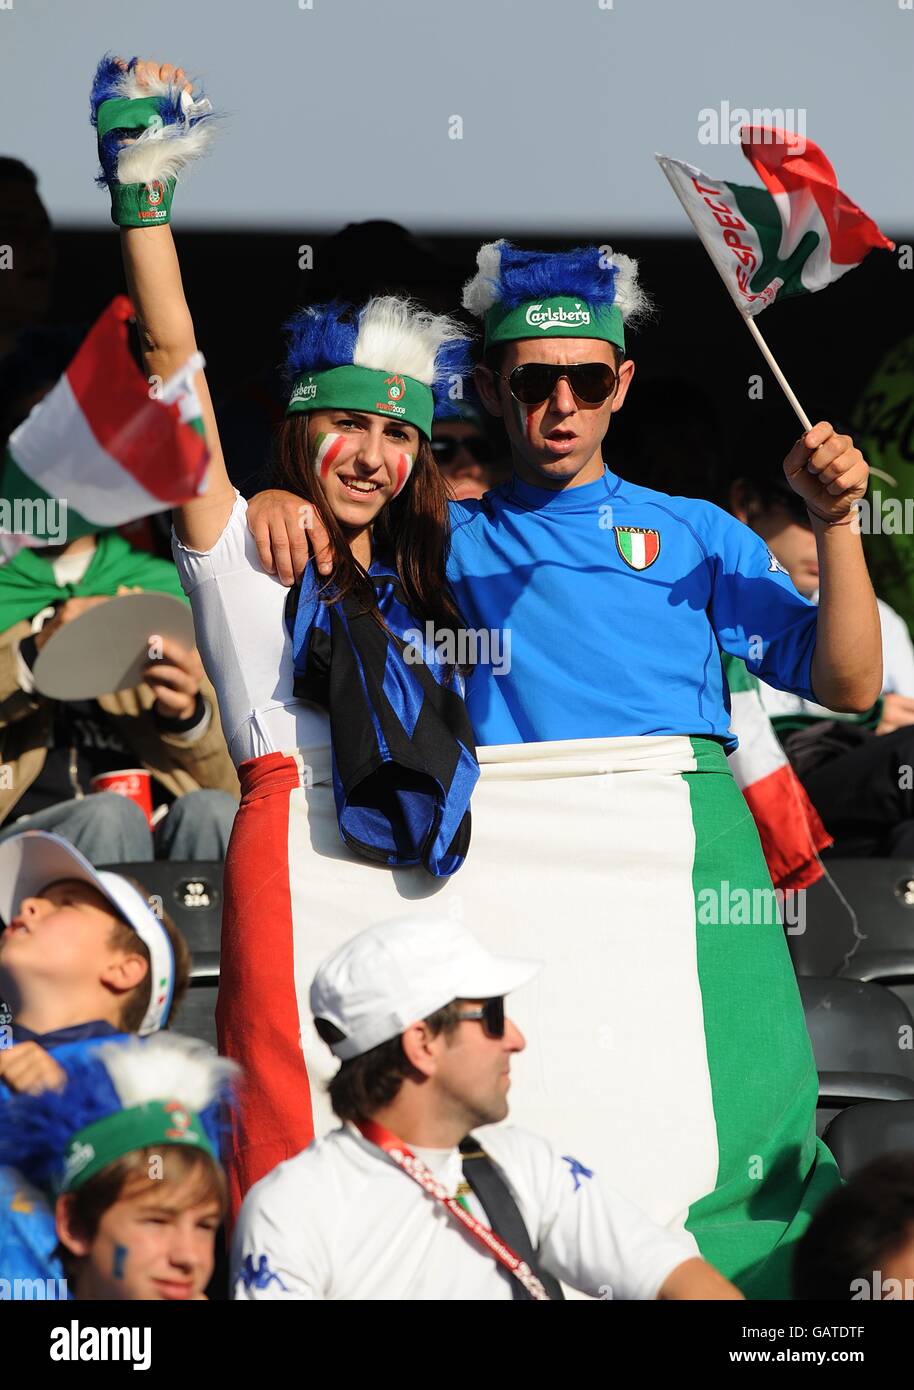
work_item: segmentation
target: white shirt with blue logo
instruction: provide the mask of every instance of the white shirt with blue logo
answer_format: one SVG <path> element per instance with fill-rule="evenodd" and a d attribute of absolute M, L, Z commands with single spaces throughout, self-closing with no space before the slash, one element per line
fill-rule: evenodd
<path fill-rule="evenodd" d="M 389 1157 L 348 1123 L 272 1170 L 247 1193 L 236 1228 L 232 1254 L 233 1297 L 237 1299 L 380 1300 L 511 1300 L 511 1277 L 447 1211 Z M 585 1162 L 559 1152 L 546 1140 L 510 1126 L 487 1127 L 478 1137 L 511 1188 L 543 1269 L 570 1286 L 597 1299 L 654 1299 L 671 1271 L 699 1253 L 691 1235 L 660 1228 L 629 1201 L 605 1186 Z M 431 1150 L 410 1146 L 454 1196 L 462 1177 L 462 1159 L 457 1149 Z M 466 1199 L 474 1216 L 488 1226 L 488 1218 L 473 1195 Z"/>

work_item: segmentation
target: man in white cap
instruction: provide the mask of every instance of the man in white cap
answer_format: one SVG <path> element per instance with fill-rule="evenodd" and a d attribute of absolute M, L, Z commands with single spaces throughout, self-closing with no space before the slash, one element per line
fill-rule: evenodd
<path fill-rule="evenodd" d="M 506 1119 L 511 1055 L 524 1049 L 524 1037 L 504 1012 L 504 996 L 538 974 L 539 962 L 490 954 L 457 921 L 408 918 L 368 928 L 324 961 L 311 986 L 311 1006 L 318 1032 L 342 1064 L 329 1086 L 331 1103 L 343 1125 L 255 1183 L 243 1203 L 233 1247 L 233 1294 L 238 1299 L 543 1300 L 561 1297 L 560 1280 L 596 1298 L 738 1299 L 737 1289 L 698 1256 L 693 1237 L 658 1227 L 620 1195 L 603 1188 L 594 1171 L 530 1133 L 505 1127 L 485 1132 L 485 1152 L 471 1131 Z"/>

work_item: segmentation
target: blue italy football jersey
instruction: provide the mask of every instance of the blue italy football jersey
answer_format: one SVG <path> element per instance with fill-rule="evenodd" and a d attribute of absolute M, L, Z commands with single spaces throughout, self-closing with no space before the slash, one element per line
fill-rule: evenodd
<path fill-rule="evenodd" d="M 732 751 L 737 741 L 729 731 L 729 695 L 721 664 L 720 649 L 744 659 L 749 669 L 769 684 L 814 700 L 809 674 L 816 633 L 816 606 L 801 597 L 759 536 L 708 501 L 668 495 L 624 481 L 607 470 L 599 481 L 559 492 L 533 487 L 515 477 L 479 501 L 451 503 L 452 542 L 448 574 L 477 654 L 484 659 L 468 681 L 467 703 L 479 745 L 622 736 L 678 734 L 720 737 Z"/>

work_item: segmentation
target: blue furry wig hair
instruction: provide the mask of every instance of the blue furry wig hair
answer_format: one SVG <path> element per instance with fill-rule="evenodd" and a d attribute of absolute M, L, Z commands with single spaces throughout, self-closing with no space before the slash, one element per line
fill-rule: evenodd
<path fill-rule="evenodd" d="M 233 1063 L 215 1056 L 204 1043 L 174 1035 L 159 1034 L 147 1039 L 133 1037 L 123 1042 L 106 1042 L 66 1059 L 66 1084 L 60 1092 L 48 1089 L 35 1096 L 19 1092 L 0 1100 L 0 1165 L 15 1168 L 38 1187 L 52 1191 L 60 1190 L 64 1179 L 66 1150 L 75 1132 L 131 1106 L 157 1099 L 176 1099 L 198 1114 L 212 1148 L 218 1155 L 226 1128 L 225 1108 L 234 1103 L 233 1083 L 237 1070 Z"/>
<path fill-rule="evenodd" d="M 606 245 L 578 247 L 565 252 L 527 251 L 503 240 L 481 246 L 477 256 L 477 274 L 464 286 L 463 307 L 481 319 L 496 304 L 507 310 L 538 299 L 560 296 L 574 296 L 594 306 L 617 306 L 625 323 L 650 311 L 649 299 L 638 283 L 637 262 Z"/>

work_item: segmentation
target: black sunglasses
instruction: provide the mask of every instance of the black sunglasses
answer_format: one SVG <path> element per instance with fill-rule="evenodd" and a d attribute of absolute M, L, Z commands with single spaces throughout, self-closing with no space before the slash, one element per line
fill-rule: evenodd
<path fill-rule="evenodd" d="M 505 1027 L 504 997 L 495 997 L 484 1000 L 480 1009 L 463 1011 L 456 1016 L 460 1021 L 482 1021 L 485 1034 L 495 1040 L 504 1037 Z"/>
<path fill-rule="evenodd" d="M 434 438 L 430 441 L 433 454 L 437 463 L 443 465 L 451 463 L 461 448 L 466 450 L 475 462 L 482 464 L 494 462 L 496 452 L 491 442 L 484 435 L 475 435 L 462 438 L 447 437 Z"/>
<path fill-rule="evenodd" d="M 547 363 L 524 363 L 515 368 L 507 377 L 497 372 L 492 373 L 508 382 L 511 393 L 521 404 L 540 405 L 552 395 L 560 379 L 565 378 L 576 398 L 588 404 L 601 404 L 615 391 L 618 381 L 617 373 L 605 362 L 587 362 L 568 365 Z"/>

